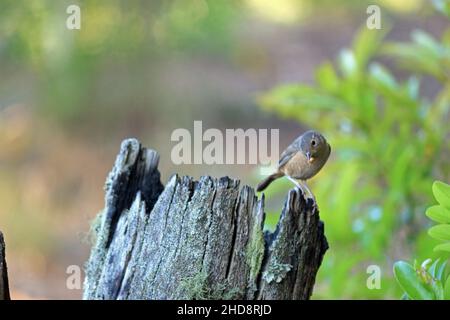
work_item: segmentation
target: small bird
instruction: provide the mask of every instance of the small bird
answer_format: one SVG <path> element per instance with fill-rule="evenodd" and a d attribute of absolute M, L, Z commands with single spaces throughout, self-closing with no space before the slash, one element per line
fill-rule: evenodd
<path fill-rule="evenodd" d="M 306 181 L 316 175 L 328 160 L 331 150 L 330 146 L 322 134 L 312 130 L 304 133 L 291 143 L 282 153 L 278 165 L 277 171 L 260 182 L 257 187 L 257 191 L 260 192 L 266 189 L 270 183 L 279 178 L 285 176 L 289 179 L 304 192 L 304 187 L 313 200 L 315 199 L 312 193 L 306 184 Z"/>

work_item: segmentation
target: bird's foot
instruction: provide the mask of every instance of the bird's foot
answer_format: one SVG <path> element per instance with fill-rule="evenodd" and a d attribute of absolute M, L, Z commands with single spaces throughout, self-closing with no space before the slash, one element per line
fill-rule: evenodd
<path fill-rule="evenodd" d="M 296 188 L 299 192 L 305 201 L 307 205 L 312 207 L 317 208 L 317 203 L 315 198 L 314 195 L 313 195 L 306 191 L 300 186 L 297 185 Z"/>
<path fill-rule="evenodd" d="M 292 181 L 301 193 L 305 201 L 307 206 L 312 208 L 314 212 L 315 211 L 318 210 L 317 202 L 315 197 L 307 185 L 305 181 L 302 181 L 294 179 L 288 176 L 288 179 Z M 312 202 L 311 204 L 309 203 Z"/>
<path fill-rule="evenodd" d="M 318 210 L 317 202 L 315 197 L 313 193 L 311 191 L 307 185 L 305 181 L 304 180 L 303 185 L 307 192 L 307 204 L 309 207 L 309 200 L 313 201 L 312 202 L 311 207 L 313 210 Z"/>

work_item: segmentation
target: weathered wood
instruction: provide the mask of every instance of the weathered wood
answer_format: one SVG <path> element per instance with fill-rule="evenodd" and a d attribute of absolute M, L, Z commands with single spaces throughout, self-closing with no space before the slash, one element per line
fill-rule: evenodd
<path fill-rule="evenodd" d="M 195 182 L 191 177 L 173 176 L 164 188 L 161 183 L 158 167 L 159 155 L 154 151 L 143 148 L 137 140 L 130 139 L 123 142 L 114 166 L 106 182 L 105 208 L 99 215 L 99 225 L 95 227 L 97 240 L 87 264 L 84 292 L 84 299 L 308 299 L 312 292 L 316 275 L 324 254 L 328 247 L 319 213 L 312 201 L 306 202 L 298 190 L 290 190 L 280 220 L 274 233 L 263 232 L 264 218 L 264 197 L 258 200 L 253 189 L 247 186 L 239 188 L 239 181 L 225 177 L 217 179 L 206 176 Z"/>
<path fill-rule="evenodd" d="M 5 244 L 2 232 L 0 230 L 0 300 L 10 300 L 9 286 L 8 279 L 6 260 L 5 251 Z"/>

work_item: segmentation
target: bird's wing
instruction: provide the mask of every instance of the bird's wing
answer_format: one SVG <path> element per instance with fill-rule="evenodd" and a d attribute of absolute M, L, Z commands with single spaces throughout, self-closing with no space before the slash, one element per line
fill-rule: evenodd
<path fill-rule="evenodd" d="M 281 155 L 278 163 L 278 167 L 280 168 L 284 166 L 298 151 L 299 153 L 299 148 L 296 143 L 293 143 L 286 148 Z"/>

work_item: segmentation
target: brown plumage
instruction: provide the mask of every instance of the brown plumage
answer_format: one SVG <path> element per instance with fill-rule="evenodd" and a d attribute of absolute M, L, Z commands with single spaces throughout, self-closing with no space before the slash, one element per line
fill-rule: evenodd
<path fill-rule="evenodd" d="M 302 189 L 302 182 L 310 194 L 311 193 L 305 183 L 305 181 L 317 174 L 324 165 L 328 159 L 331 151 L 331 148 L 324 137 L 319 133 L 315 131 L 307 131 L 288 146 L 282 153 L 278 165 L 277 171 L 260 182 L 257 187 L 258 192 L 265 190 L 273 181 L 281 177 L 286 176 Z"/>

